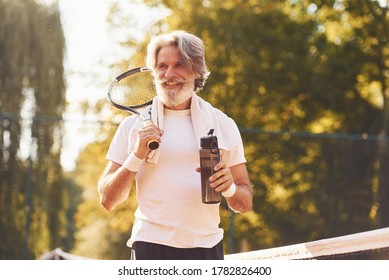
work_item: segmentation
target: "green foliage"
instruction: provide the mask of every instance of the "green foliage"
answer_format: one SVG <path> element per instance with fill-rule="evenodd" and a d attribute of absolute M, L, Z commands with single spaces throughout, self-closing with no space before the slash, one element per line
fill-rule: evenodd
<path fill-rule="evenodd" d="M 68 195 L 60 161 L 62 126 L 60 120 L 66 104 L 63 71 L 64 46 L 65 42 L 59 15 L 58 7 L 39 4 L 32 0 L 0 0 L 0 7 L 0 136 L 0 214 L 0 229 L 2 240 L 0 259 L 27 259 L 39 257 L 42 253 L 62 244 L 67 235 L 66 196 Z M 22 153 L 28 153 L 28 160 Z M 53 119 L 45 117 L 50 115 Z"/>

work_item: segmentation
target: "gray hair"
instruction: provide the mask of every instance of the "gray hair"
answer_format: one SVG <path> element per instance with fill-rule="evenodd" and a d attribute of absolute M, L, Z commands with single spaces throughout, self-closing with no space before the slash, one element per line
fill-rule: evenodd
<path fill-rule="evenodd" d="M 188 68 L 190 72 L 196 75 L 200 75 L 195 80 L 194 88 L 195 92 L 197 89 L 202 90 L 210 73 L 207 68 L 205 62 L 205 58 L 204 45 L 201 39 L 194 35 L 184 31 L 174 31 L 174 32 L 157 36 L 151 40 L 147 48 L 146 66 L 154 72 L 156 66 L 158 53 L 162 47 L 171 46 L 177 47 L 180 54 L 183 65 Z"/>

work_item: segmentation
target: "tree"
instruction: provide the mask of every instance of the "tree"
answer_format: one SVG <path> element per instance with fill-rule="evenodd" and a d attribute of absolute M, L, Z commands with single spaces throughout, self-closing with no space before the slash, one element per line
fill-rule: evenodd
<path fill-rule="evenodd" d="M 360 70 L 360 74 L 364 79 L 356 84 L 363 90 L 363 85 L 371 89 L 368 93 L 370 98 L 376 92 L 376 96 L 379 100 L 379 116 L 375 128 L 380 136 L 377 149 L 378 181 L 378 225 L 382 227 L 389 227 L 389 216 L 385 213 L 389 213 L 389 147 L 388 143 L 389 127 L 389 81 L 387 73 L 389 70 L 389 1 L 334 1 L 334 5 L 340 5 L 339 9 L 350 17 L 349 22 L 353 29 L 351 40 L 356 43 L 361 52 L 366 58 L 364 65 Z M 377 87 L 376 91 L 372 87 Z"/>
<path fill-rule="evenodd" d="M 0 0 L 0 62 L 1 66 L 0 77 L 0 113 L 1 117 L 0 136 L 1 151 L 0 156 L 0 186 L 1 212 L 0 229 L 3 240 L 0 259 L 33 258 L 61 243 L 65 235 L 64 204 L 65 191 L 60 158 L 62 126 L 61 119 L 66 103 L 63 64 L 65 42 L 57 6 L 42 5 L 32 0 L 18 0 L 14 1 Z"/>

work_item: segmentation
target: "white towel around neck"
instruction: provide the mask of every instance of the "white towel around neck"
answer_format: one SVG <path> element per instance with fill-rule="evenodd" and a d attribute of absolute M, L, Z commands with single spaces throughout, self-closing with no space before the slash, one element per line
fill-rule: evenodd
<path fill-rule="evenodd" d="M 242 143 L 241 137 L 237 137 L 239 133 L 238 127 L 234 121 L 224 113 L 210 104 L 194 93 L 192 97 L 190 111 L 191 109 L 191 117 L 195 135 L 198 146 L 200 149 L 200 138 L 206 136 L 211 129 L 215 129 L 213 135 L 217 136 L 218 140 L 219 148 L 225 150 L 230 150 Z M 159 126 L 163 131 L 164 105 L 159 101 L 158 97 L 155 97 L 151 106 L 151 114 L 153 123 Z M 128 154 L 134 149 L 138 130 L 143 124 L 142 118 L 138 116 L 129 133 L 129 139 Z M 157 164 L 159 157 L 159 148 L 150 152 L 145 160 L 151 164 Z M 163 135 L 162 137 L 162 141 L 161 145 L 163 145 Z M 149 109 L 150 108 L 146 108 L 145 111 Z"/>

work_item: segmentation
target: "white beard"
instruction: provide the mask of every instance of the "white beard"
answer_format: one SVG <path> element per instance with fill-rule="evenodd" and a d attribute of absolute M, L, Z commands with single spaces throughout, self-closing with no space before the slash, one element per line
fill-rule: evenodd
<path fill-rule="evenodd" d="M 158 97 L 163 104 L 168 107 L 173 107 L 181 104 L 185 102 L 192 97 L 192 96 L 194 92 L 194 86 L 191 82 L 185 81 L 181 90 L 177 89 L 168 90 L 163 87 L 163 83 L 157 82 L 156 84 L 156 88 L 158 96 Z"/>

